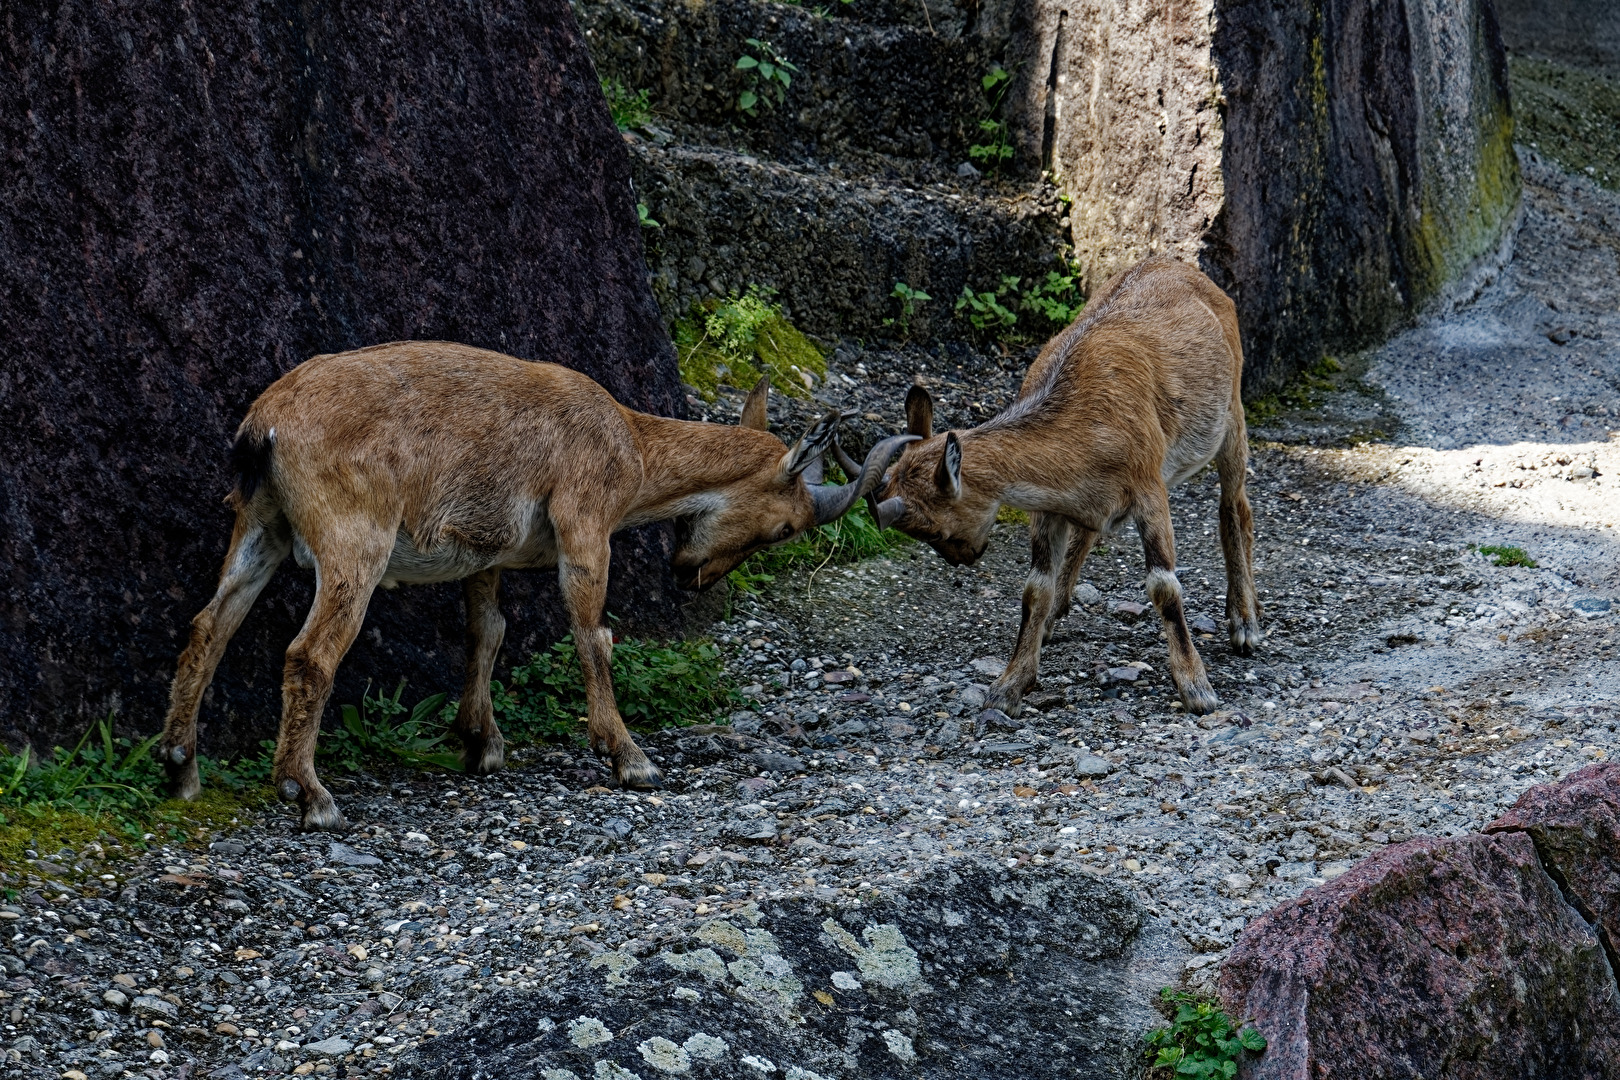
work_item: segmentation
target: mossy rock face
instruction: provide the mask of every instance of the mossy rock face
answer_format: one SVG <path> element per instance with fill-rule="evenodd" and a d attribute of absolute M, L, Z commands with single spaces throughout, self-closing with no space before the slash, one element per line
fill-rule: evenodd
<path fill-rule="evenodd" d="M 730 345 L 711 329 L 712 316 L 739 301 L 735 297 L 726 301 L 710 300 L 694 307 L 689 317 L 677 320 L 671 333 L 678 349 L 681 378 L 709 402 L 714 400 L 722 384 L 745 390 L 751 389 L 763 375 L 769 374 L 773 389 L 791 397 L 808 398 L 816 382 L 825 378 L 827 371 L 826 359 L 814 342 L 785 319 L 777 309 L 751 327 L 742 342 Z"/>

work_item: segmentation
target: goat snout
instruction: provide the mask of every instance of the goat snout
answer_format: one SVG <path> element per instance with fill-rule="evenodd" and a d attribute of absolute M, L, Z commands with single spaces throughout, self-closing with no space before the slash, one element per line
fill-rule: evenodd
<path fill-rule="evenodd" d="M 971 566 L 981 558 L 987 548 L 987 544 L 975 547 L 970 543 L 957 539 L 946 539 L 930 544 L 934 549 L 950 566 Z"/>

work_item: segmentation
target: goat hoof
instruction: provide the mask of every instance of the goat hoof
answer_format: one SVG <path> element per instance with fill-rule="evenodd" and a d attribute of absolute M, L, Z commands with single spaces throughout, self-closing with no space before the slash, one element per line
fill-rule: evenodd
<path fill-rule="evenodd" d="M 1205 679 L 1198 683 L 1181 689 L 1180 697 L 1187 711 L 1193 715 L 1207 715 L 1219 707 L 1220 700 Z"/>
<path fill-rule="evenodd" d="M 643 791 L 656 790 L 663 786 L 661 771 L 642 755 L 639 761 L 627 760 L 616 762 L 614 767 L 615 779 L 622 789 Z"/>
<path fill-rule="evenodd" d="M 462 766 L 464 771 L 472 775 L 484 775 L 494 773 L 504 769 L 504 740 L 498 735 L 491 739 L 481 739 L 465 738 L 462 756 Z"/>
<path fill-rule="evenodd" d="M 184 754 L 184 748 L 177 747 L 163 755 L 168 791 L 171 798 L 189 801 L 195 798 L 200 792 L 201 787 L 197 760 L 194 754 L 187 761 L 183 756 L 178 762 L 174 758 L 175 751 Z"/>
<path fill-rule="evenodd" d="M 305 808 L 302 818 L 302 827 L 304 831 L 344 832 L 348 830 L 348 824 L 328 795 L 324 800 L 320 800 Z"/>
<path fill-rule="evenodd" d="M 1234 618 L 1229 621 L 1229 635 L 1232 648 L 1237 655 L 1244 656 L 1252 655 L 1256 646 L 1264 639 L 1264 633 L 1256 618 L 1238 619 Z"/>

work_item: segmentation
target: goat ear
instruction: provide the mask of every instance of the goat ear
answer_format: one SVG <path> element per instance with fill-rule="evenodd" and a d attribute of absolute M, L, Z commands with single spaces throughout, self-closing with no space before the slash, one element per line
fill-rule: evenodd
<path fill-rule="evenodd" d="M 768 430 L 768 416 L 767 409 L 770 383 L 768 375 L 761 377 L 749 393 L 743 406 L 738 426 L 763 431 Z"/>
<path fill-rule="evenodd" d="M 933 403 L 931 397 L 927 390 L 919 385 L 913 385 L 908 391 L 905 401 L 905 409 L 907 421 L 907 433 L 926 440 L 932 436 Z"/>
<path fill-rule="evenodd" d="M 821 458 L 833 440 L 841 415 L 837 409 L 833 409 L 816 421 L 794 445 L 784 454 L 779 463 L 779 480 L 786 482 L 809 469 L 813 464 L 819 468 Z"/>
<path fill-rule="evenodd" d="M 935 482 L 938 489 L 942 494 L 953 500 L 960 498 L 962 493 L 961 470 L 962 451 L 960 442 L 954 432 L 949 432 L 947 436 L 940 460 L 935 472 Z"/>

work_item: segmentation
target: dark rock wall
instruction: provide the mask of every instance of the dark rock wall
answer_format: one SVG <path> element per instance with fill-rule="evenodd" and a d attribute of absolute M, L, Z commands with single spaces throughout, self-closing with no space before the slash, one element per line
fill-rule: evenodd
<path fill-rule="evenodd" d="M 449 339 L 582 369 L 631 406 L 666 413 L 681 408 L 674 359 L 647 283 L 626 158 L 574 19 L 563 0 L 428 6 L 378 0 L 362 5 L 276 3 L 207 5 L 137 3 L 9 5 L 0 16 L 0 128 L 7 157 L 0 192 L 0 732 L 9 740 L 60 741 L 114 706 L 134 729 L 156 728 L 189 619 L 211 594 L 230 528 L 226 450 L 245 407 L 274 379 L 310 355 L 399 339 Z M 459 686 L 462 636 L 459 588 L 443 586 L 380 593 L 341 672 L 335 700 L 355 700 L 368 679 L 388 687 L 404 676 L 422 693 Z M 283 653 L 310 601 L 310 577 L 287 563 L 231 646 L 203 712 L 205 753 L 248 745 L 274 732 Z M 610 609 L 667 627 L 676 613 L 659 531 L 621 537 Z M 508 655 L 522 653 L 564 628 L 547 576 L 507 575 Z"/>
<path fill-rule="evenodd" d="M 1569 64 L 1601 69 L 1620 70 L 1620 5 L 1611 0 L 1495 0 L 1505 44 L 1515 54 L 1537 56 Z"/>
<path fill-rule="evenodd" d="M 1073 197 L 1072 226 L 1077 257 L 1092 285 L 1150 253 L 1166 252 L 1197 261 L 1237 301 L 1247 354 L 1249 389 L 1272 387 L 1328 352 L 1369 345 L 1493 261 L 1517 218 L 1519 192 L 1505 59 L 1491 2 L 1334 0 L 1305 4 L 1275 0 L 1099 0 L 1063 5 L 1035 0 L 1014 28 L 1014 51 L 1023 58 L 1011 99 L 1023 169 L 1050 168 Z"/>

